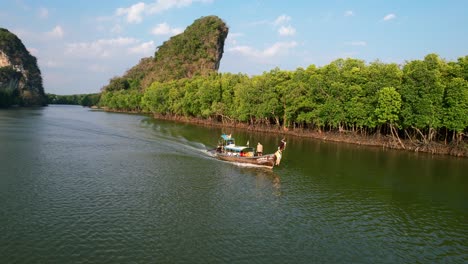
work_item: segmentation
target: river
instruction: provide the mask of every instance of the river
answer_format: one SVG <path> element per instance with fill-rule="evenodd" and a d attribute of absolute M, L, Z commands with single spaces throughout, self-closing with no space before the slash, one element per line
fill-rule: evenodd
<path fill-rule="evenodd" d="M 327 142 L 287 136 L 287 145 L 281 165 L 272 170 L 239 166 L 214 159 L 204 150 L 214 148 L 221 133 L 232 133 L 238 143 L 263 144 L 265 153 L 275 151 L 281 136 L 155 120 L 143 115 L 109 113 L 76 106 L 52 106 L 41 108 L 14 108 L 0 111 L 0 263 L 351 263 L 462 263 L 468 261 L 468 159 Z"/>

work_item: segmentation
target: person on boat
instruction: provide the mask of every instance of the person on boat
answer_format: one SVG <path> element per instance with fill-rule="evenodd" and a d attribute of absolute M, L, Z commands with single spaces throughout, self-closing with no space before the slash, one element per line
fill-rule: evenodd
<path fill-rule="evenodd" d="M 286 145 L 286 143 L 285 138 L 282 138 L 280 143 L 279 146 L 279 150 L 283 151 L 285 149 Z"/>
<path fill-rule="evenodd" d="M 274 156 L 275 154 L 275 165 L 278 166 L 279 166 L 281 161 L 282 155 L 282 151 L 278 148 L 279 149 L 275 152 Z"/>
<path fill-rule="evenodd" d="M 262 156 L 263 152 L 263 145 L 258 142 L 256 151 L 258 156 Z"/>

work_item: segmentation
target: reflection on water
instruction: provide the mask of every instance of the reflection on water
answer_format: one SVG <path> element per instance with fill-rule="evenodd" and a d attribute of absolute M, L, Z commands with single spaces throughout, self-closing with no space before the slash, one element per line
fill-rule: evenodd
<path fill-rule="evenodd" d="M 84 262 L 108 263 L 137 262 L 146 263 L 159 262 L 218 263 L 222 262 L 265 263 L 403 263 L 464 262 L 468 257 L 468 184 L 466 159 L 403 152 L 290 137 L 280 168 L 269 169 L 243 167 L 214 159 L 206 150 L 216 146 L 221 129 L 151 119 L 145 116 L 108 113 L 70 106 L 52 106 L 44 108 L 0 110 L 0 263 L 53 263 Z M 282 135 L 224 129 L 224 133 L 232 133 L 239 142 L 262 142 L 265 153 L 274 152 Z"/>
<path fill-rule="evenodd" d="M 245 168 L 241 167 L 240 170 L 241 174 L 250 175 L 255 178 L 255 184 L 256 188 L 262 190 L 266 188 L 270 188 L 275 196 L 281 196 L 281 180 L 279 175 L 274 171 L 268 168 L 255 168 L 249 167 Z"/>

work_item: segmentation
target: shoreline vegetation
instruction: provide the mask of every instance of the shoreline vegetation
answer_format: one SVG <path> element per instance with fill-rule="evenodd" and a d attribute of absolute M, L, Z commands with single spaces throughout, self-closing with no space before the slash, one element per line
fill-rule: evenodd
<path fill-rule="evenodd" d="M 293 136 L 333 142 L 384 148 L 441 155 L 448 155 L 458 157 L 468 157 L 468 145 L 459 145 L 447 144 L 439 142 L 435 142 L 425 145 L 420 142 L 416 142 L 404 139 L 397 143 L 391 137 L 379 134 L 369 135 L 360 135 L 350 131 L 343 132 L 329 131 L 316 131 L 307 129 L 299 128 L 292 130 L 283 130 L 273 126 L 253 126 L 243 123 L 222 123 L 216 120 L 191 117 L 155 114 L 141 111 L 130 111 L 110 109 L 106 107 L 101 107 L 93 106 L 92 109 L 98 109 L 108 112 L 138 114 L 143 114 L 148 115 L 157 120 L 164 120 L 210 127 L 229 128 L 241 129 L 249 131 L 268 133 L 272 133 L 283 136 Z"/>
<path fill-rule="evenodd" d="M 237 127 L 257 131 L 271 132 L 334 141 L 414 151 L 468 157 L 468 56 L 460 57 L 456 62 L 447 62 L 436 54 L 429 54 L 422 60 L 407 61 L 402 65 L 377 61 L 368 64 L 358 59 L 338 59 L 322 67 L 311 66 L 290 71 L 275 69 L 256 76 L 249 76 L 245 74 L 220 73 L 153 83 L 147 87 L 141 87 L 139 80 L 128 77 L 113 78 L 102 90 L 98 106 L 115 111 L 149 113 L 158 118 L 209 125 Z"/>
<path fill-rule="evenodd" d="M 107 86 L 103 87 L 102 92 L 84 100 L 85 96 L 73 98 L 89 103 L 98 101 L 97 106 L 108 111 L 151 114 L 154 118 L 212 126 L 240 128 L 255 131 L 314 138 L 323 140 L 447 155 L 468 157 L 468 55 L 453 62 L 447 62 L 435 54 L 429 54 L 422 60 L 407 61 L 402 65 L 377 61 L 368 64 L 358 59 L 339 59 L 321 67 L 311 66 L 290 71 L 275 69 L 256 76 L 249 76 L 245 74 L 219 73 L 161 82 L 156 81 L 147 87 L 142 87 L 138 79 L 127 77 L 113 78 Z"/>

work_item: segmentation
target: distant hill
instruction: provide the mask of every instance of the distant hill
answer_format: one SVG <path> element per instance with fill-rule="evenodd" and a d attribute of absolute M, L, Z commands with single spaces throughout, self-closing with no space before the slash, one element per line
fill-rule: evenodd
<path fill-rule="evenodd" d="M 126 72 L 123 76 L 113 78 L 107 86 L 103 87 L 103 91 L 112 91 L 126 89 L 136 89 L 140 90 L 144 89 L 156 81 L 162 82 L 167 81 L 185 78 L 190 78 L 198 75 L 205 76 L 218 70 L 224 50 L 224 43 L 228 33 L 228 28 L 224 22 L 217 16 L 207 16 L 195 20 L 193 24 L 186 28 L 184 32 L 178 35 L 172 37 L 157 48 L 154 57 L 143 58 L 138 64 Z"/>
<path fill-rule="evenodd" d="M 38 67 L 36 58 L 30 54 L 21 41 L 16 35 L 3 28 L 0 28 L 0 107 L 6 107 L 15 104 L 27 106 L 36 105 L 46 105 L 46 98 L 43 87 L 41 73 Z"/>

